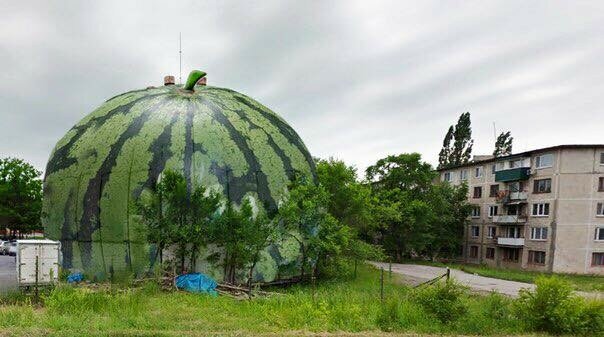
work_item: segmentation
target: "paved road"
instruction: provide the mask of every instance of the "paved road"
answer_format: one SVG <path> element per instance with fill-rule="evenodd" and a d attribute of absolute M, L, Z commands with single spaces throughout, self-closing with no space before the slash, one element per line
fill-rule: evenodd
<path fill-rule="evenodd" d="M 15 257 L 11 256 L 0 255 L 0 292 L 3 292 L 17 288 L 16 287 L 16 280 Z"/>
<path fill-rule="evenodd" d="M 451 277 L 475 291 L 486 293 L 495 291 L 508 296 L 517 297 L 519 290 L 523 288 L 534 289 L 536 285 L 527 283 L 504 280 L 486 277 L 468 273 L 455 269 L 451 269 Z M 434 278 L 447 272 L 445 268 L 431 266 L 408 264 L 392 264 L 392 270 L 394 273 L 401 274 L 406 282 L 415 285 Z M 585 297 L 590 297 L 603 298 L 604 294 L 600 293 L 594 293 L 576 292 Z M 373 265 L 379 268 L 382 267 L 388 271 L 388 263 L 370 262 Z"/>

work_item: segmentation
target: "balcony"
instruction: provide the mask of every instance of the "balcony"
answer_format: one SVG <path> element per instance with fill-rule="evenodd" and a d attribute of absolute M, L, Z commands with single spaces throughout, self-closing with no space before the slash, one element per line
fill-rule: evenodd
<path fill-rule="evenodd" d="M 530 175 L 530 167 L 517 167 L 519 168 L 514 168 L 496 171 L 495 176 L 495 182 L 506 182 L 513 181 L 528 180 Z"/>
<path fill-rule="evenodd" d="M 515 192 L 511 192 L 509 193 L 509 197 L 510 201 L 526 201 L 528 196 L 528 193 L 523 191 L 517 191 Z"/>
<path fill-rule="evenodd" d="M 498 193 L 496 198 L 497 202 L 503 203 L 505 204 L 513 202 L 523 201 L 527 201 L 528 193 L 524 191 L 517 191 L 503 190 Z"/>
<path fill-rule="evenodd" d="M 527 217 L 524 215 L 497 215 L 492 217 L 493 223 L 502 224 L 515 224 L 524 223 L 527 221 Z"/>
<path fill-rule="evenodd" d="M 514 238 L 502 237 L 498 237 L 497 239 L 497 243 L 498 245 L 507 246 L 520 247 L 524 246 L 524 238 Z"/>

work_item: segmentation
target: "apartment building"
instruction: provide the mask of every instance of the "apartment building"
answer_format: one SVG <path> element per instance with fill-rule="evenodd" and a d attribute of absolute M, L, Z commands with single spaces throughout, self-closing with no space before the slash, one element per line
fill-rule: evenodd
<path fill-rule="evenodd" d="M 474 207 L 464 237 L 464 259 L 470 263 L 477 263 L 500 267 L 553 272 L 588 274 L 604 274 L 604 144 L 598 145 L 563 145 L 539 149 L 497 158 L 487 157 L 476 157 L 468 164 L 439 170 L 441 180 L 456 184 L 466 183 L 469 188 L 468 200 Z"/>

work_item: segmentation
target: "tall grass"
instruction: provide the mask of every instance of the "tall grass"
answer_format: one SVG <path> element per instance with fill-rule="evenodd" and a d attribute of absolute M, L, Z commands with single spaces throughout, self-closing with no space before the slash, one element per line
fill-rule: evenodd
<path fill-rule="evenodd" d="M 219 331 L 236 334 L 275 333 L 287 331 L 328 332 L 392 331 L 397 332 L 496 335 L 516 334 L 531 331 L 531 327 L 523 323 L 522 319 L 513 313 L 513 300 L 494 294 L 487 296 L 472 295 L 454 283 L 419 289 L 412 289 L 401 285 L 396 276 L 386 277 L 383 304 L 380 299 L 379 272 L 367 266 L 360 266 L 357 279 L 351 280 L 326 281 L 318 283 L 314 298 L 310 285 L 298 285 L 282 290 L 285 295 L 241 301 L 222 296 L 215 297 L 179 292 L 161 292 L 155 284 L 148 284 L 134 290 L 111 288 L 95 291 L 67 286 L 57 287 L 44 297 L 44 307 L 36 310 L 26 303 L 0 306 L 0 327 L 6 331 L 24 331 L 24 335 L 41 332 L 59 335 L 71 335 L 86 332 L 93 334 L 121 334 L 125 332 L 177 335 L 194 334 L 206 335 Z"/>

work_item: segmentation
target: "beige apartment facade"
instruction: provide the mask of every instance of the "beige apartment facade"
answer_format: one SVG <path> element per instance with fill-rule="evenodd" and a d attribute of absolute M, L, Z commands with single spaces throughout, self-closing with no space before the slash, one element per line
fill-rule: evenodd
<path fill-rule="evenodd" d="M 439 170 L 441 180 L 456 184 L 466 183 L 469 189 L 468 202 L 474 206 L 470 221 L 464 233 L 463 255 L 466 262 L 482 264 L 499 267 L 565 273 L 592 274 L 604 275 L 604 144 L 598 145 L 564 145 L 534 150 L 498 158 L 477 158 L 468 164 Z"/>

